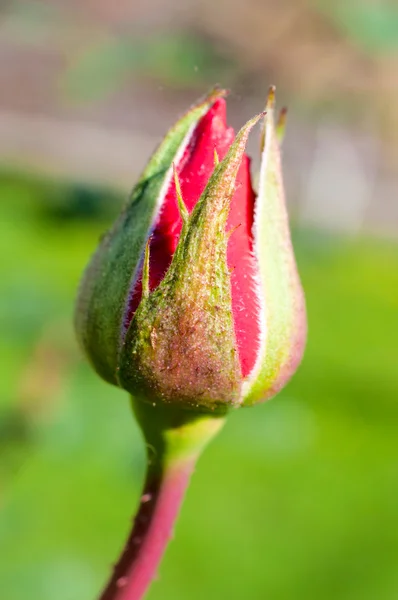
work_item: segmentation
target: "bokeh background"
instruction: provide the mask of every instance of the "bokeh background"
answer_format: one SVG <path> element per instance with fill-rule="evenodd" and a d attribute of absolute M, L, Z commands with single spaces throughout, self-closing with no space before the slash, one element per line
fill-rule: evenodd
<path fill-rule="evenodd" d="M 278 101 L 290 107 L 283 161 L 296 253 L 308 303 L 310 341 L 299 372 L 278 398 L 265 405 L 231 414 L 226 427 L 201 458 L 158 578 L 147 597 L 151 600 L 299 600 L 394 600 L 398 599 L 398 6 L 395 0 L 184 0 L 118 0 L 4 0 L 0 6 L 0 324 L 0 600 L 95 600 L 126 537 L 144 474 L 144 447 L 124 394 L 96 379 L 76 347 L 71 322 L 77 283 L 101 233 L 109 226 L 154 147 L 178 114 L 216 82 L 231 89 L 228 120 L 236 127 L 262 108 L 269 83 L 276 84 Z M 259 141 L 252 134 L 249 150 L 256 154 Z"/>

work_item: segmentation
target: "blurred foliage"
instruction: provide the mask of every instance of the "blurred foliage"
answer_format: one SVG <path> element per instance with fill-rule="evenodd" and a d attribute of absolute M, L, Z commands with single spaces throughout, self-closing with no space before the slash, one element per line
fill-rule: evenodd
<path fill-rule="evenodd" d="M 398 51 L 398 6 L 395 0 L 374 1 L 350 0 L 341 0 L 331 3 L 326 0 L 319 0 L 320 8 L 331 18 L 333 24 L 341 31 L 344 36 L 355 43 L 363 50 L 371 55 L 375 53 L 389 53 Z"/>
<path fill-rule="evenodd" d="M 155 35 L 142 38 L 136 35 L 108 38 L 94 43 L 85 48 L 80 55 L 75 56 L 63 79 L 61 88 L 68 97 L 78 101 L 97 100 L 121 87 L 126 80 L 133 75 L 138 75 L 144 78 L 155 80 L 159 83 L 171 87 L 202 87 L 213 83 L 221 76 L 227 81 L 234 67 L 232 62 L 219 54 L 213 44 L 194 34 L 174 33 L 172 34 Z"/>
<path fill-rule="evenodd" d="M 188 88 L 202 91 L 216 83 L 233 88 L 237 95 L 263 98 L 270 81 L 277 85 L 308 121 L 307 127 L 315 128 L 322 115 L 343 117 L 351 130 L 358 126 L 383 142 L 382 164 L 396 171 L 398 149 L 397 96 L 396 80 L 398 69 L 398 5 L 396 0 L 302 0 L 285 0 L 281 2 L 250 0 L 192 0 L 183 6 L 178 0 L 157 1 L 138 4 L 125 0 L 115 3 L 87 0 L 9 0 L 1 5 L 3 51 L 8 58 L 0 67 L 0 77 L 4 90 L 0 108 L 44 113 L 61 117 L 66 113 L 82 119 L 117 126 L 129 121 L 129 113 L 138 111 L 145 95 L 161 105 L 171 101 L 161 92 L 163 88 L 182 91 Z M 92 111 L 89 118 L 84 104 L 89 104 Z M 135 98 L 138 87 L 143 91 Z"/>
<path fill-rule="evenodd" d="M 23 0 L 9 0 L 6 2 L 1 2 L 0 9 L 3 14 L 2 16 L 4 31 L 12 31 L 14 42 L 23 45 L 39 44 L 48 42 L 53 43 L 49 34 L 53 25 L 57 26 L 61 24 L 61 16 L 56 6 L 39 0 L 30 0 L 27 2 Z"/>
<path fill-rule="evenodd" d="M 398 595 L 397 463 L 398 385 L 396 333 L 398 329 L 398 246 L 372 239 L 345 240 L 297 230 L 294 242 L 309 307 L 309 342 L 303 365 L 289 386 L 270 404 L 232 413 L 223 432 L 207 450 L 195 473 L 176 532 L 148 599 L 244 600 L 319 598 L 323 600 L 395 600 Z M 140 434 L 130 414 L 127 395 L 99 381 L 79 355 L 71 327 L 74 297 L 81 273 L 104 228 L 122 200 L 101 190 L 80 192 L 58 183 L 6 175 L 1 178 L 0 235 L 2 293 L 0 299 L 0 452 L 0 555 L 1 597 L 7 600 L 89 600 L 99 591 L 124 540 L 138 496 L 144 469 L 144 451 Z M 75 202 L 73 216 L 64 209 Z"/>

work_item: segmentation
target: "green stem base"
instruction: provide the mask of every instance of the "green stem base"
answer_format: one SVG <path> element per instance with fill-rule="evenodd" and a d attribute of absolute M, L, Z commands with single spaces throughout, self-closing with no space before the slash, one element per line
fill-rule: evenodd
<path fill-rule="evenodd" d="M 134 525 L 121 556 L 115 567 L 110 580 L 99 600 L 138 600 L 142 598 L 154 577 L 168 542 L 172 535 L 175 521 L 193 470 L 200 453 L 222 426 L 224 419 L 220 416 L 199 415 L 169 407 L 154 406 L 133 400 L 133 408 L 147 443 L 148 467 L 146 480 L 138 511 L 134 521 Z"/>

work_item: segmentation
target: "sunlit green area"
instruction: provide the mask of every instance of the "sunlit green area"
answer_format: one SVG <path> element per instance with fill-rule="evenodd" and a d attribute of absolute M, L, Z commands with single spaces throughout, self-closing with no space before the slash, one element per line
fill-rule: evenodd
<path fill-rule="evenodd" d="M 309 317 L 309 341 L 304 361 L 296 377 L 280 395 L 268 404 L 232 413 L 225 428 L 200 460 L 170 547 L 148 598 L 152 600 L 250 599 L 396 600 L 398 592 L 398 446 L 397 442 L 398 404 L 397 334 L 398 330 L 398 244 L 364 237 L 346 239 L 299 230 L 294 235 L 297 258 L 307 297 Z M 144 471 L 144 449 L 140 434 L 130 414 L 127 395 L 98 380 L 78 352 L 72 330 L 73 303 L 79 278 L 101 233 L 110 224 L 123 199 L 115 192 L 3 173 L 0 183 L 1 319 L 0 442 L 0 565 L 1 599 L 10 600 L 87 600 L 99 593 L 126 536 L 139 495 Z"/>

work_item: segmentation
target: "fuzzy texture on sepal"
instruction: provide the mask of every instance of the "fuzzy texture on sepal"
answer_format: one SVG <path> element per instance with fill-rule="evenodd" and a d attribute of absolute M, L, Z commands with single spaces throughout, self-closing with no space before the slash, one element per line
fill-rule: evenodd
<path fill-rule="evenodd" d="M 259 187 L 255 205 L 253 229 L 253 250 L 258 266 L 258 273 L 255 292 L 258 296 L 260 325 L 260 338 L 258 344 L 256 364 L 242 385 L 243 405 L 247 406 L 274 396 L 286 383 L 296 370 L 303 354 L 306 338 L 306 318 L 304 296 L 297 270 L 291 240 L 282 179 L 280 144 L 284 134 L 286 110 L 283 108 L 276 128 L 274 118 L 275 88 L 271 86 L 265 111 L 262 140 L 262 152 Z"/>
<path fill-rule="evenodd" d="M 183 225 L 179 242 L 166 275 L 155 290 L 148 294 L 146 290 L 134 315 L 123 343 L 119 376 L 120 385 L 145 400 L 171 403 L 186 408 L 196 407 L 208 410 L 220 410 L 240 404 L 242 377 L 237 350 L 232 312 L 230 274 L 227 263 L 228 235 L 225 230 L 231 199 L 234 193 L 236 177 L 242 160 L 249 131 L 260 117 L 255 117 L 240 131 L 224 160 L 215 167 L 213 175 L 189 217 L 184 211 Z M 148 254 L 145 269 L 149 266 Z"/>
<path fill-rule="evenodd" d="M 75 327 L 79 343 L 98 374 L 111 384 L 119 385 L 117 374 L 121 347 L 127 327 L 130 298 L 141 267 L 144 248 L 160 209 L 166 192 L 173 175 L 172 163 L 181 157 L 189 143 L 191 135 L 197 124 L 217 99 L 226 93 L 222 90 L 214 90 L 205 99 L 194 106 L 180 119 L 168 133 L 150 160 L 133 191 L 124 209 L 109 232 L 105 234 L 86 271 L 80 286 L 75 315 Z"/>
<path fill-rule="evenodd" d="M 282 109 L 276 125 L 274 119 L 275 89 L 271 86 L 264 115 L 259 192 L 255 194 L 251 183 L 250 162 L 244 150 L 248 133 L 256 118 L 248 123 L 234 140 L 234 130 L 226 122 L 225 92 L 217 90 L 193 107 L 169 132 L 151 159 L 122 213 L 111 230 L 104 236 L 84 276 L 79 293 L 75 323 L 80 344 L 96 370 L 107 381 L 126 389 L 135 396 L 153 403 L 171 403 L 183 408 L 224 411 L 227 407 L 248 406 L 274 396 L 294 373 L 302 357 L 306 336 L 306 320 L 304 298 L 296 267 L 291 241 L 282 180 L 280 150 L 285 131 L 286 109 Z"/>

